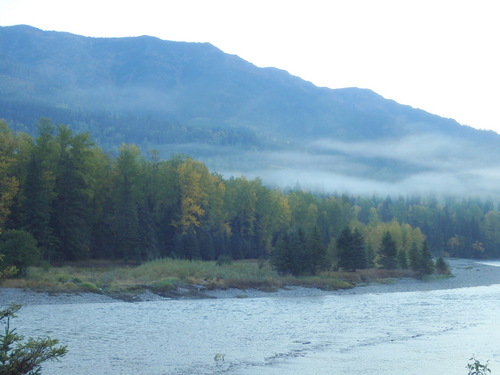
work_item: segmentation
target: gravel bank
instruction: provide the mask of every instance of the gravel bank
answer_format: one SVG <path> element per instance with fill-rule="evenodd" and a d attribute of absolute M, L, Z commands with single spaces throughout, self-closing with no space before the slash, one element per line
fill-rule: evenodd
<path fill-rule="evenodd" d="M 413 279 L 401 279 L 388 283 L 381 284 L 373 283 L 351 289 L 338 291 L 325 291 L 313 288 L 295 287 L 285 288 L 275 292 L 265 292 L 253 289 L 245 290 L 234 289 L 207 291 L 193 295 L 188 291 L 184 295 L 178 295 L 173 298 L 252 298 L 275 296 L 280 297 L 305 297 L 338 294 L 353 294 L 422 291 L 460 288 L 500 284 L 500 262 L 496 262 L 497 266 L 493 265 L 495 262 L 480 263 L 472 260 L 460 259 L 449 259 L 449 263 L 454 277 L 446 278 L 433 278 L 424 281 Z M 112 303 L 121 301 L 109 296 L 90 293 L 62 293 L 52 294 L 28 290 L 9 288 L 0 288 L 0 306 L 5 306 L 14 303 L 25 305 L 50 304 Z M 172 298 L 163 297 L 150 292 L 146 292 L 130 301 L 138 302 L 143 301 L 168 300 Z"/>
<path fill-rule="evenodd" d="M 407 278 L 392 280 L 387 283 L 372 283 L 345 290 L 333 291 L 325 291 L 313 288 L 293 287 L 280 290 L 276 292 L 268 293 L 255 290 L 239 290 L 235 289 L 210 291 L 206 294 L 216 298 L 237 298 L 248 297 L 250 298 L 268 296 L 272 294 L 276 296 L 291 297 L 299 297 L 316 296 L 336 294 L 349 294 L 382 293 L 438 290 L 492 285 L 495 284 L 500 284 L 500 261 L 489 264 L 480 263 L 476 261 L 467 259 L 448 259 L 447 261 L 450 266 L 453 276 L 445 278 L 434 276 L 427 280 L 419 280 L 411 278 Z"/>

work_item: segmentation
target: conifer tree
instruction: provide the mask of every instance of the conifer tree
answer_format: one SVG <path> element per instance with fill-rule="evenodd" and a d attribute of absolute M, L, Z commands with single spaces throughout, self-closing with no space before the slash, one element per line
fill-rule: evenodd
<path fill-rule="evenodd" d="M 284 232 L 277 241 L 276 245 L 271 255 L 271 263 L 278 273 L 282 274 L 286 274 L 291 272 L 291 262 L 292 262 L 289 245 L 289 241 L 288 232 Z"/>
<path fill-rule="evenodd" d="M 317 272 L 328 268 L 328 263 L 326 255 L 326 247 L 323 245 L 318 227 L 314 226 L 309 232 L 306 239 L 306 244 L 307 250 L 310 255 L 310 262 L 308 272 L 312 274 L 316 274 Z"/>
<path fill-rule="evenodd" d="M 0 374 L 5 375 L 32 375 L 41 374 L 42 366 L 44 362 L 57 360 L 62 357 L 67 353 L 67 346 L 58 345 L 58 340 L 47 338 L 42 338 L 38 339 L 32 338 L 25 340 L 23 336 L 19 335 L 14 328 L 11 328 L 11 319 L 16 316 L 16 312 L 20 309 L 20 305 L 11 305 L 10 307 L 0 311 L 0 324 L 5 325 L 5 329 L 0 334 Z"/>
<path fill-rule="evenodd" d="M 420 258 L 420 262 L 419 273 L 421 276 L 428 275 L 432 274 L 434 271 L 434 263 L 432 259 L 432 256 L 429 249 L 428 242 L 424 241 L 422 245 L 421 253 Z"/>
<path fill-rule="evenodd" d="M 357 269 L 363 269 L 367 267 L 366 250 L 364 239 L 361 233 L 357 228 L 353 231 L 348 227 L 345 227 L 340 234 L 336 241 L 339 261 L 338 265 L 344 270 L 353 272 Z"/>
<path fill-rule="evenodd" d="M 379 248 L 379 262 L 382 268 L 387 269 L 395 269 L 397 266 L 397 247 L 395 242 L 392 238 L 391 234 L 387 231 L 384 235 L 382 239 L 381 244 Z"/>

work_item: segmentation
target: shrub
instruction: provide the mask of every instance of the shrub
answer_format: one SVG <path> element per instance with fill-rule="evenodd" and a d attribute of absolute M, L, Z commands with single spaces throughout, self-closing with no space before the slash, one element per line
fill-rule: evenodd
<path fill-rule="evenodd" d="M 4 258 L 0 268 L 4 269 L 9 266 L 13 266 L 20 270 L 21 275 L 25 273 L 27 267 L 38 264 L 40 261 L 40 253 L 35 240 L 31 234 L 23 230 L 8 230 L 0 236 L 0 253 L 4 255 Z"/>
<path fill-rule="evenodd" d="M 175 289 L 177 284 L 179 281 L 179 279 L 175 277 L 170 277 L 163 279 L 156 282 L 151 285 L 152 290 L 171 290 Z"/>
<path fill-rule="evenodd" d="M 96 285 L 90 282 L 81 282 L 79 285 L 79 287 L 83 290 L 87 292 L 96 293 L 100 293 L 101 291 Z"/>
<path fill-rule="evenodd" d="M 436 273 L 444 275 L 450 275 L 451 273 L 449 265 L 445 261 L 442 257 L 438 257 L 440 258 L 437 258 L 435 268 L 436 269 Z"/>
<path fill-rule="evenodd" d="M 218 265 L 230 264 L 234 261 L 233 260 L 230 255 L 223 254 L 218 257 L 217 262 Z"/>
<path fill-rule="evenodd" d="M 483 364 L 479 361 L 473 356 L 470 360 L 466 367 L 469 370 L 468 375 L 486 375 L 491 373 L 491 371 L 488 367 L 488 362 L 485 363 L 487 364 Z"/>

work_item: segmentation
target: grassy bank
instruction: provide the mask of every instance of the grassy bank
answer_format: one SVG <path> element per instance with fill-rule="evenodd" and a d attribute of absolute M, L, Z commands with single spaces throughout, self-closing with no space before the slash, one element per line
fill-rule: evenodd
<path fill-rule="evenodd" d="M 162 259 L 138 265 L 129 265 L 95 261 L 84 264 L 76 264 L 57 267 L 30 267 L 23 277 L 6 280 L 3 286 L 55 292 L 91 292 L 108 294 L 127 293 L 140 293 L 146 290 L 165 295 L 180 288 L 215 289 L 237 288 L 242 289 L 252 288 L 271 291 L 288 286 L 296 286 L 315 287 L 328 290 L 334 290 L 351 288 L 361 283 L 377 281 L 389 282 L 395 278 L 413 276 L 410 271 L 397 270 L 393 271 L 371 269 L 358 271 L 354 273 L 340 272 L 325 272 L 315 276 L 296 277 L 279 275 L 267 262 L 249 261 L 240 261 L 224 264 L 213 262 L 192 261 L 173 259 Z"/>

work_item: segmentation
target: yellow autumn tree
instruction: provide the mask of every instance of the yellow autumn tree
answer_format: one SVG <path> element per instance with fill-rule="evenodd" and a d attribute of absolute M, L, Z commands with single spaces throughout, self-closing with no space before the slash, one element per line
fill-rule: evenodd
<path fill-rule="evenodd" d="M 201 218 L 205 215 L 205 209 L 207 202 L 207 192 L 203 187 L 203 185 L 210 174 L 206 166 L 200 162 L 187 158 L 184 162 L 179 165 L 177 169 L 180 198 L 180 217 L 174 224 L 181 229 L 182 233 L 186 233 L 189 228 L 194 227 L 199 227 Z"/>
<path fill-rule="evenodd" d="M 17 139 L 10 129 L 5 121 L 0 120 L 0 234 L 4 229 L 5 223 L 10 213 L 10 210 L 19 188 L 19 183 L 17 179 L 13 174 L 11 167 L 14 161 L 14 156 L 17 145 Z"/>

